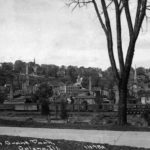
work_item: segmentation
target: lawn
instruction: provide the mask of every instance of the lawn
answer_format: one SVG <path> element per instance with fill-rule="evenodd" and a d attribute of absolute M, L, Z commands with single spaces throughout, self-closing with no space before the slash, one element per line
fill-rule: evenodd
<path fill-rule="evenodd" d="M 73 124 L 71 123 L 53 123 L 47 124 L 49 123 L 44 123 L 34 122 L 34 121 L 29 119 L 25 121 L 8 120 L 4 119 L 0 119 L 0 126 L 4 126 L 19 127 L 25 127 L 42 128 L 50 128 L 67 129 L 77 129 L 94 130 L 105 130 L 122 131 L 146 131 L 150 132 L 150 128 L 146 127 L 137 127 L 129 125 L 125 126 L 121 127 L 123 126 L 113 125 L 97 125 L 82 123 Z"/>
<path fill-rule="evenodd" d="M 135 125 L 130 125 L 132 124 L 123 127 L 116 124 L 109 123 L 103 124 L 97 124 L 98 121 L 106 117 L 104 116 L 99 118 L 98 116 L 92 123 L 84 122 L 77 122 L 71 123 L 73 122 L 66 123 L 66 121 L 53 118 L 52 122 L 49 125 L 47 122 L 46 117 L 42 116 L 39 112 L 23 112 L 5 111 L 1 111 L 0 114 L 0 126 L 9 126 L 20 127 L 24 127 L 43 128 L 51 128 L 70 129 L 75 129 L 96 130 L 105 130 L 124 131 L 150 131 L 150 128 L 148 127 L 139 127 Z M 107 113 L 107 115 L 105 114 L 107 117 L 108 115 Z M 140 118 L 135 118 L 138 119 Z M 86 115 L 85 117 L 87 117 Z M 132 118 L 134 118 L 133 116 Z M 97 117 L 97 114 L 96 115 Z"/>
<path fill-rule="evenodd" d="M 1 134 L 0 139 L 0 150 L 147 150 L 144 148 L 139 148 L 123 146 L 114 146 L 106 144 L 102 144 L 98 143 L 97 144 L 93 143 L 81 142 L 72 141 L 60 140 L 40 139 L 36 138 L 18 137 L 14 136 L 2 136 Z"/>

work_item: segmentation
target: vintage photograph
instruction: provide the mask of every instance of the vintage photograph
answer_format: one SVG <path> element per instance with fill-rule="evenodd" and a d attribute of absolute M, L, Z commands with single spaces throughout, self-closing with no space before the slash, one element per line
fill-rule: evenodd
<path fill-rule="evenodd" d="M 150 0 L 0 0 L 0 150 L 146 150 L 150 149 L 150 45 Z"/>

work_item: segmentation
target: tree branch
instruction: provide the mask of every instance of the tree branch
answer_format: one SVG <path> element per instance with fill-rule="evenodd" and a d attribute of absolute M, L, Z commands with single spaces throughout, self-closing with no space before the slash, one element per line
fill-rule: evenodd
<path fill-rule="evenodd" d="M 130 40 L 128 49 L 126 58 L 125 67 L 125 75 L 127 79 L 129 76 L 129 74 L 133 58 L 135 49 L 135 44 L 141 28 L 142 23 L 144 19 L 146 12 L 146 8 L 147 0 L 142 0 L 141 4 L 139 3 L 137 7 L 140 7 L 141 8 L 140 10 L 140 14 L 138 16 L 137 24 L 135 24 L 134 31 L 134 36 L 132 36 L 132 38 Z M 140 8 L 136 8 L 138 9 Z M 139 6 L 140 5 L 142 6 Z"/>
<path fill-rule="evenodd" d="M 120 17 L 121 13 L 119 8 L 119 4 L 117 0 L 114 0 L 115 7 L 116 13 L 116 25 L 117 39 L 117 45 L 118 55 L 120 68 L 120 72 L 121 76 L 122 76 L 124 69 L 124 60 L 123 56 L 122 43 L 122 35 L 121 22 L 121 18 Z"/>
<path fill-rule="evenodd" d="M 136 17 L 135 18 L 134 31 L 135 33 L 135 29 L 139 21 L 139 19 L 141 8 L 142 0 L 138 0 L 137 4 Z"/>
<path fill-rule="evenodd" d="M 106 6 L 107 10 L 108 8 L 113 2 L 113 0 L 109 1 L 111 2 Z M 100 13 L 103 14 L 103 11 Z"/>
<path fill-rule="evenodd" d="M 93 0 L 94 7 L 98 18 L 101 25 L 106 35 L 107 35 L 107 29 L 105 25 L 99 12 L 99 10 L 97 4 L 95 0 Z"/>
<path fill-rule="evenodd" d="M 101 0 L 101 3 L 105 18 L 104 16 L 105 20 L 105 22 L 107 30 L 108 31 L 106 36 L 107 38 L 107 43 L 109 56 L 112 68 L 117 81 L 117 83 L 120 79 L 120 77 L 117 69 L 115 60 L 114 56 L 113 47 L 112 32 L 111 28 L 110 21 L 108 13 L 107 8 L 105 1 L 106 0 Z"/>
<path fill-rule="evenodd" d="M 87 4 L 92 3 L 94 2 L 91 0 L 69 0 L 69 2 L 65 4 L 69 7 L 72 6 L 73 6 L 72 12 L 73 11 L 75 11 L 73 10 L 77 7 L 81 8 L 79 7 L 87 6 Z"/>
<path fill-rule="evenodd" d="M 120 13 L 121 14 L 124 7 L 124 6 L 122 2 L 122 0 L 121 0 L 118 2 Z"/>
<path fill-rule="evenodd" d="M 146 11 L 147 7 L 146 9 L 147 5 L 146 7 L 147 1 L 148 0 L 142 0 L 141 5 L 141 10 L 139 16 L 139 20 L 138 18 L 137 26 L 136 24 L 134 29 L 135 35 L 136 40 L 138 36 L 141 28 L 141 26 L 145 16 L 146 16 Z"/>
<path fill-rule="evenodd" d="M 133 35 L 133 26 L 131 17 L 129 8 L 129 4 L 128 0 L 122 0 L 124 8 L 125 8 L 125 13 L 126 17 L 129 30 L 130 39 Z"/>

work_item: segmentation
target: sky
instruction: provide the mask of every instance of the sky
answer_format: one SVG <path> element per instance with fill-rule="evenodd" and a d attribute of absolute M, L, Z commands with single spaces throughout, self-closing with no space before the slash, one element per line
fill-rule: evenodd
<path fill-rule="evenodd" d="M 65 5 L 65 0 L 0 0 L 0 62 L 6 62 L 10 61 L 13 62 L 16 60 L 20 59 L 26 62 L 32 61 L 36 58 L 36 63 L 41 64 L 53 64 L 61 66 L 62 65 L 84 66 L 87 67 L 98 67 L 104 69 L 108 68 L 110 64 L 108 56 L 107 49 L 106 39 L 103 31 L 99 23 L 92 5 L 85 8 L 78 9 L 78 8 L 73 11 Z M 150 29 L 145 30 L 141 33 L 137 43 L 135 55 L 133 62 L 133 65 L 146 67 L 150 69 Z M 126 40 L 127 36 L 125 31 L 123 34 L 124 38 L 124 44 L 126 47 Z M 122 26 L 126 29 L 126 23 Z"/>

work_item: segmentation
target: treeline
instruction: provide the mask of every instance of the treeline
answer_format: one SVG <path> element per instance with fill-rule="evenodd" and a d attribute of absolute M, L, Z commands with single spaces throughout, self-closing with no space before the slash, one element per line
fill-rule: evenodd
<path fill-rule="evenodd" d="M 38 76 L 42 76 L 46 78 L 53 78 L 58 81 L 60 81 L 68 85 L 72 84 L 76 82 L 78 76 L 82 77 L 83 78 L 82 85 L 83 87 L 87 88 L 89 83 L 89 77 L 91 77 L 92 81 L 92 86 L 96 87 L 101 86 L 112 87 L 114 83 L 114 81 L 111 68 L 109 68 L 103 71 L 99 68 L 89 67 L 88 68 L 81 66 L 83 67 L 71 66 L 59 66 L 51 64 L 50 65 L 44 64 L 38 65 L 40 64 L 36 64 L 33 62 L 28 62 L 28 72 L 30 74 L 32 74 L 34 71 L 33 67 L 37 66 L 36 67 L 36 73 Z M 26 72 L 26 65 L 27 63 L 22 61 L 23 60 L 16 60 L 14 64 L 11 62 L 5 62 L 1 63 L 0 74 L 0 84 L 1 86 L 5 84 L 9 81 L 10 82 L 13 77 L 19 74 L 25 74 Z"/>
<path fill-rule="evenodd" d="M 83 87 L 88 88 L 89 82 L 89 77 L 91 77 L 92 81 L 92 86 L 95 87 L 105 87 L 111 89 L 112 89 L 115 83 L 115 79 L 113 77 L 112 71 L 111 67 L 103 71 L 103 70 L 99 68 L 89 67 L 88 68 L 81 66 L 83 67 L 71 66 L 59 66 L 51 64 L 44 64 L 38 65 L 40 64 L 35 64 L 35 62 L 28 62 L 28 69 L 28 73 L 31 74 L 35 71 L 34 70 L 33 68 L 36 67 L 36 73 L 38 76 L 42 76 L 45 78 L 51 78 L 57 81 L 63 82 L 64 84 L 69 85 L 75 83 L 78 76 L 82 77 L 83 78 L 82 85 Z M 26 65 L 27 63 L 22 61 L 23 60 L 16 60 L 14 64 L 11 62 L 5 62 L 1 63 L 0 72 L 0 85 L 2 86 L 6 84 L 7 82 L 11 82 L 13 78 L 17 78 L 17 75 L 26 73 Z M 142 67 L 139 67 L 135 70 L 137 71 L 137 75 L 145 75 L 145 76 L 149 74 L 149 69 L 146 69 Z M 131 71 L 130 80 L 133 80 L 135 71 L 132 67 Z"/>

